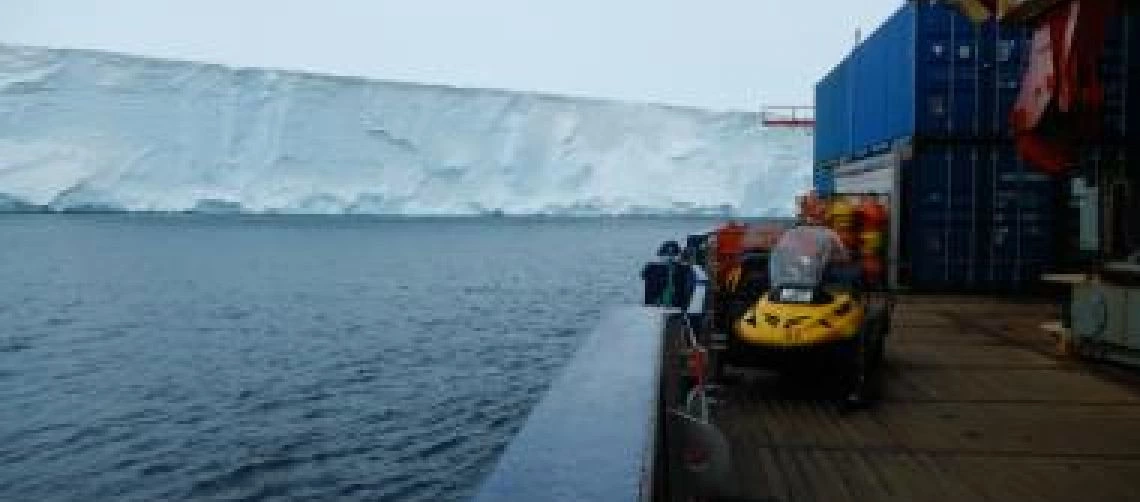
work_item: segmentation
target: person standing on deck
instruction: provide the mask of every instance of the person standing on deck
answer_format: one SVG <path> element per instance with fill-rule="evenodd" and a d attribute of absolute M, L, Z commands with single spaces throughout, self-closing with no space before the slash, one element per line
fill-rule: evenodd
<path fill-rule="evenodd" d="M 678 264 L 677 260 L 681 250 L 679 244 L 674 241 L 666 241 L 658 248 L 657 259 L 646 264 L 641 273 L 641 277 L 644 282 L 644 304 L 651 306 L 665 306 L 672 305 L 677 294 L 677 286 L 675 282 L 675 270 Z"/>

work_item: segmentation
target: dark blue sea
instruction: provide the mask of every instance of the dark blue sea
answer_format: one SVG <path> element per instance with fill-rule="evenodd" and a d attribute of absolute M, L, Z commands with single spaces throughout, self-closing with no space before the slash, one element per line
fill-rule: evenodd
<path fill-rule="evenodd" d="M 0 215 L 0 501 L 199 500 L 463 500 L 471 495 L 580 340 L 609 306 L 639 301 L 638 270 L 660 241 L 709 228 L 713 221 L 682 219 L 553 219 L 531 218 L 403 219 L 356 217 L 142 215 Z"/>

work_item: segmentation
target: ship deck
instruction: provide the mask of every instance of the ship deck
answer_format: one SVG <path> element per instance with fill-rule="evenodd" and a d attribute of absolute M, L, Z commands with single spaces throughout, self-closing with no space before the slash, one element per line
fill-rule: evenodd
<path fill-rule="evenodd" d="M 894 315 L 881 400 L 867 409 L 844 413 L 818 390 L 799 387 L 771 375 L 741 373 L 727 386 L 715 419 L 731 444 L 737 483 L 744 499 L 791 501 L 1071 501 L 1116 501 L 1140 499 L 1140 385 L 1134 374 L 1111 367 L 1093 365 L 1057 356 L 1056 342 L 1042 331 L 1041 323 L 1057 316 L 1053 305 L 974 297 L 902 297 Z"/>

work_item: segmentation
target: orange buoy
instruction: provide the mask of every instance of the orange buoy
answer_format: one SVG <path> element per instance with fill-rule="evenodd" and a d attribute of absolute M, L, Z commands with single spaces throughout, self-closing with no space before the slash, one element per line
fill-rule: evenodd
<path fill-rule="evenodd" d="M 849 250 L 855 250 L 859 248 L 859 242 L 860 238 L 858 233 L 849 228 L 841 228 L 836 229 L 836 233 L 844 247 Z"/>
<path fill-rule="evenodd" d="M 856 209 L 861 224 L 864 230 L 877 230 L 882 231 L 886 230 L 888 219 L 889 217 L 886 208 L 872 197 L 864 197 Z"/>
<path fill-rule="evenodd" d="M 863 256 L 860 262 L 865 282 L 872 284 L 878 284 L 882 282 L 885 274 L 885 266 L 882 259 L 878 256 L 873 254 L 868 254 Z"/>
<path fill-rule="evenodd" d="M 828 206 L 828 216 L 829 224 L 837 230 L 852 228 L 855 224 L 855 208 L 843 197 L 835 197 Z"/>
<path fill-rule="evenodd" d="M 730 221 L 716 230 L 716 246 L 718 255 L 740 254 L 742 243 L 747 227 L 743 224 L 734 221 Z"/>
<path fill-rule="evenodd" d="M 729 272 L 739 263 L 740 254 L 743 250 L 743 241 L 747 229 L 746 225 L 734 221 L 730 221 L 717 229 L 715 238 L 716 242 L 715 250 L 716 268 L 716 277 L 720 285 L 726 284 Z"/>
<path fill-rule="evenodd" d="M 878 254 L 882 248 L 884 241 L 884 232 L 877 230 L 866 230 L 860 233 L 861 249 L 864 254 Z"/>

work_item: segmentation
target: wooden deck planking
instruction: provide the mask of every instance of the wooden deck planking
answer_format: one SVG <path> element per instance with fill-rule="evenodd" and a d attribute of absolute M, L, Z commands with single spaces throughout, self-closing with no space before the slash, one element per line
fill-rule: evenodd
<path fill-rule="evenodd" d="M 845 414 L 818 389 L 800 389 L 779 378 L 756 376 L 729 387 L 717 421 L 730 441 L 743 496 L 793 501 L 990 500 L 1140 500 L 1140 393 L 1135 386 L 1105 376 L 1078 363 L 1057 359 L 1048 353 L 1051 343 L 1036 327 L 1056 311 L 1051 306 L 961 297 L 902 299 L 896 312 L 882 401 L 870 409 Z"/>

